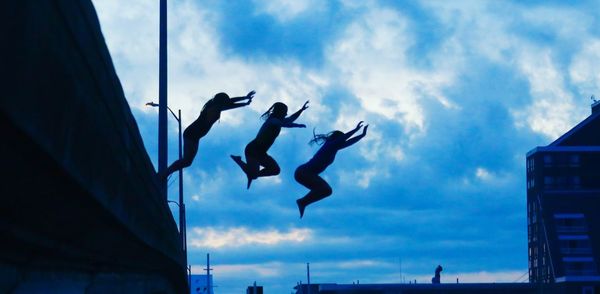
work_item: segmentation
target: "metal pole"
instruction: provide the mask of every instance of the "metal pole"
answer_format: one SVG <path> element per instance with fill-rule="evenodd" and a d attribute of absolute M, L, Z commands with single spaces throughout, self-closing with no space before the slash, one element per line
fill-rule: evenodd
<path fill-rule="evenodd" d="M 208 252 L 207 255 L 207 267 L 206 272 L 207 270 L 207 293 L 211 294 L 210 277 L 210 256 Z"/>
<path fill-rule="evenodd" d="M 185 263 L 187 267 L 187 264 L 186 228 L 185 225 L 185 211 L 183 193 L 183 169 L 179 169 L 179 173 L 179 224 L 180 234 L 182 249 L 184 252 Z M 182 158 L 182 129 L 181 114 L 181 110 L 178 110 L 178 118 L 177 116 L 179 136 L 178 138 L 179 142 L 179 160 L 183 159 Z"/>
<path fill-rule="evenodd" d="M 191 267 L 193 266 L 189 265 L 187 266 L 188 280 L 188 284 L 189 286 L 187 287 L 191 287 L 191 273 L 192 269 Z"/>
<path fill-rule="evenodd" d="M 166 173 L 167 165 L 168 144 L 167 143 L 167 107 L 168 103 L 167 94 L 167 0 L 160 0 L 160 15 L 159 54 L 159 118 L 158 159 L 158 170 L 160 175 L 164 175 Z M 167 188 L 166 177 L 160 177 L 161 193 L 164 199 L 167 200 Z"/>
<path fill-rule="evenodd" d="M 309 263 L 307 263 L 307 293 L 309 294 L 311 293 L 310 282 L 310 272 Z"/>

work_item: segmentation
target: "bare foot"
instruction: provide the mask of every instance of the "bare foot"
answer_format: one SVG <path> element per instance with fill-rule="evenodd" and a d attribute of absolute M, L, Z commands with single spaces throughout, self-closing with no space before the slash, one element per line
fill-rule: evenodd
<path fill-rule="evenodd" d="M 302 219 L 305 209 L 306 205 L 305 207 L 303 204 L 302 205 L 300 199 L 296 200 L 296 201 L 300 214 L 300 218 Z"/>
<path fill-rule="evenodd" d="M 246 163 L 243 162 L 241 158 L 241 156 L 231 155 L 230 156 L 240 167 L 246 175 L 247 179 L 247 189 L 249 189 L 253 179 L 256 179 L 252 177 L 251 177 L 248 172 L 247 170 Z"/>

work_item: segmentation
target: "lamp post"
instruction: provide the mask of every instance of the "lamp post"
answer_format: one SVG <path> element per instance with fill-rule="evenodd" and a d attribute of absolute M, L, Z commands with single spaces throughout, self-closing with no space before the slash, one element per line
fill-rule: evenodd
<path fill-rule="evenodd" d="M 167 104 L 168 106 L 167 91 L 167 0 L 160 0 L 159 25 L 159 108 L 158 131 L 158 170 L 159 174 L 164 174 L 167 168 L 168 159 L 167 158 L 168 151 L 167 136 L 168 138 L 167 130 Z M 167 186 L 166 179 L 160 178 L 160 191 L 165 200 L 167 199 Z"/>
<path fill-rule="evenodd" d="M 184 253 L 185 263 L 187 267 L 187 245 L 186 222 L 185 205 L 183 195 L 183 169 L 179 169 L 178 173 L 179 177 L 179 202 L 167 200 L 170 203 L 175 203 L 179 208 L 179 226 L 180 238 L 182 246 Z M 179 160 L 183 159 L 182 158 L 182 133 L 181 114 L 181 110 L 178 110 L 178 116 L 167 106 L 166 107 L 170 113 L 171 113 L 178 123 L 178 144 Z M 159 107 L 160 110 L 160 104 L 149 102 L 145 105 L 153 107 Z M 166 182 L 165 185 L 166 188 Z"/>

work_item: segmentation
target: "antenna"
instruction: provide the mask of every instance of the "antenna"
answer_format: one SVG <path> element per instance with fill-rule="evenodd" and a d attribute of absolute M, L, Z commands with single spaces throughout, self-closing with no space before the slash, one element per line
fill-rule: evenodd
<path fill-rule="evenodd" d="M 205 269 L 207 273 L 207 292 L 205 293 L 212 293 L 211 289 L 210 280 L 210 270 L 213 270 L 210 267 L 210 255 L 211 254 L 207 253 L 207 268 Z"/>
<path fill-rule="evenodd" d="M 593 102 L 594 103 L 598 102 L 598 101 L 595 97 L 595 95 L 592 95 L 590 98 Z"/>

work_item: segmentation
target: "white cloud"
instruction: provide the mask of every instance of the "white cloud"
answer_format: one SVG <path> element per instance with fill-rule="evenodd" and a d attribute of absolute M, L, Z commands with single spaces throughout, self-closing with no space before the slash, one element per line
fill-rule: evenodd
<path fill-rule="evenodd" d="M 158 8 L 158 1 L 142 1 L 94 0 L 93 3 L 97 11 L 104 37 L 126 95 L 131 106 L 137 108 L 142 108 L 148 111 L 153 110 L 148 107 L 144 107 L 145 103 L 152 100 L 157 101 L 158 85 Z"/>
<path fill-rule="evenodd" d="M 516 127 L 527 127 L 533 131 L 554 139 L 574 125 L 582 116 L 581 109 L 575 106 L 573 95 L 569 90 L 565 73 L 558 57 L 560 53 L 556 45 L 537 41 L 522 33 L 523 29 L 532 30 L 543 30 L 545 34 L 554 36 L 565 42 L 580 42 L 586 39 L 589 17 L 571 9 L 553 8 L 536 8 L 522 7 L 508 3 L 492 2 L 453 2 L 423 3 L 429 8 L 444 22 L 444 26 L 454 28 L 454 38 L 461 41 L 461 54 L 477 54 L 503 67 L 507 67 L 526 80 L 529 85 L 530 104 L 526 106 L 509 101 L 510 108 Z M 518 100 L 523 98 L 507 92 L 507 98 Z M 577 25 L 577 18 L 585 20 L 582 25 Z M 589 60 L 593 60 L 592 56 L 585 56 Z M 577 79 L 577 75 L 571 75 Z"/>
<path fill-rule="evenodd" d="M 223 48 L 219 34 L 216 28 L 221 16 L 207 7 L 200 7 L 192 0 L 170 2 L 169 11 L 169 61 L 169 104 L 172 109 L 181 109 L 185 126 L 197 117 L 205 102 L 219 92 L 224 91 L 233 96 L 241 96 L 252 90 L 256 90 L 257 94 L 253 104 L 249 107 L 255 113 L 244 111 L 229 111 L 222 114 L 221 123 L 236 125 L 241 125 L 249 116 L 258 117 L 274 102 L 281 101 L 293 108 L 306 99 L 311 99 L 311 103 L 319 103 L 323 90 L 328 84 L 328 78 L 317 72 L 305 69 L 294 59 L 277 59 L 252 62 L 230 54 Z M 158 5 L 151 6 L 142 0 L 133 0 L 126 3 L 110 0 L 102 1 L 96 0 L 95 4 L 100 18 L 111 55 L 116 59 L 115 66 L 123 84 L 128 101 L 132 107 L 152 111 L 143 105 L 152 99 L 156 102 L 158 95 Z M 139 13 L 129 13 L 130 9 Z"/>
<path fill-rule="evenodd" d="M 196 227 L 191 229 L 189 241 L 190 246 L 196 248 L 212 248 L 237 247 L 254 245 L 271 246 L 278 245 L 282 243 L 301 243 L 310 240 L 313 235 L 313 230 L 304 228 L 290 228 L 287 232 L 283 232 L 277 229 L 272 229 L 259 231 L 250 229 L 246 227 L 218 228 L 211 227 L 205 228 L 200 228 Z"/>
<path fill-rule="evenodd" d="M 598 98 L 600 94 L 600 39 L 588 39 L 583 45 L 580 51 L 576 53 L 570 65 L 569 72 L 570 78 L 574 84 L 578 87 L 579 95 L 584 97 L 588 97 L 595 93 Z"/>
<path fill-rule="evenodd" d="M 363 169 L 345 170 L 340 170 L 339 175 L 341 184 L 345 186 L 357 186 L 363 189 L 369 188 L 371 182 L 374 178 L 385 177 L 389 177 L 385 170 L 382 171 L 374 167 L 370 168 Z"/>
<path fill-rule="evenodd" d="M 475 173 L 476 177 L 482 180 L 487 181 L 485 180 L 490 180 L 492 177 L 491 173 L 487 170 L 481 167 L 478 167 Z"/>
<path fill-rule="evenodd" d="M 407 51 L 415 42 L 411 26 L 407 18 L 394 10 L 382 8 L 372 7 L 368 11 L 349 24 L 342 35 L 327 49 L 327 57 L 332 66 L 332 75 L 337 76 L 340 83 L 348 88 L 360 101 L 363 109 L 404 125 L 406 134 L 411 134 L 423 132 L 425 127 L 425 117 L 420 100 L 424 98 L 433 98 L 446 106 L 451 107 L 452 103 L 442 94 L 442 88 L 450 85 L 454 78 L 452 70 L 446 65 L 452 62 L 446 61 L 438 65 L 435 70 L 423 70 L 410 65 L 407 59 Z"/>
<path fill-rule="evenodd" d="M 286 22 L 291 20 L 308 11 L 312 13 L 316 11 L 323 10 L 326 3 L 326 1 L 310 0 L 255 0 L 253 1 L 257 8 L 257 13 L 265 13 L 270 15 L 281 22 Z"/>
<path fill-rule="evenodd" d="M 291 265 L 279 262 L 268 262 L 266 263 L 242 264 L 217 264 L 211 265 L 214 271 L 218 273 L 219 279 L 224 279 L 234 277 L 238 278 L 247 276 L 264 278 L 271 277 L 276 277 L 287 271 Z M 201 268 L 205 268 L 205 265 L 192 265 L 192 274 L 206 274 Z"/>
<path fill-rule="evenodd" d="M 533 99 L 532 103 L 524 109 L 513 109 L 512 113 L 515 117 L 517 122 L 527 122 L 528 126 L 534 131 L 545 135 L 550 138 L 556 138 L 567 131 L 578 122 L 578 113 L 573 103 L 573 95 L 565 89 L 565 83 L 563 75 L 556 67 L 549 51 L 539 48 L 526 48 L 520 56 L 518 63 L 519 69 L 526 77 L 530 86 L 530 94 Z"/>

